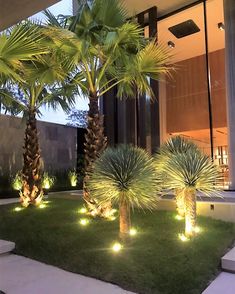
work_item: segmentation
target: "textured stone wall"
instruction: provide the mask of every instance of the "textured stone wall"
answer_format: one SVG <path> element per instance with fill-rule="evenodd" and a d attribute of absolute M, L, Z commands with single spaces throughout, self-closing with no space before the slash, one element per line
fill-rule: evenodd
<path fill-rule="evenodd" d="M 77 128 L 46 122 L 38 121 L 39 142 L 42 156 L 43 158 L 46 171 L 62 171 L 76 167 L 76 160 Z M 2 115 L 0 115 L 0 175 L 9 173 L 13 174 L 22 169 L 22 158 L 25 122 L 20 118 Z"/>

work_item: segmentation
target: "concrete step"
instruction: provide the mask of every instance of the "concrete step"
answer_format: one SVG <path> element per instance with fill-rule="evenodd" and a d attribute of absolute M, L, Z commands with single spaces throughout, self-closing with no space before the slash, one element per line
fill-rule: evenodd
<path fill-rule="evenodd" d="M 14 251 L 15 245 L 15 243 L 13 242 L 2 240 L 0 240 L 0 255 L 3 254 L 11 252 L 13 249 Z"/>
<path fill-rule="evenodd" d="M 222 257 L 221 262 L 222 269 L 226 270 L 227 271 L 234 272 L 235 274 L 235 247 L 233 248 Z"/>

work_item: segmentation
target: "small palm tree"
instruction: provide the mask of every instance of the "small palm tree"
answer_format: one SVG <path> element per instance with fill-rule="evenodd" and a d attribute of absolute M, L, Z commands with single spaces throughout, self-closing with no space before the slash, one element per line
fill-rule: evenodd
<path fill-rule="evenodd" d="M 47 48 L 47 53 L 33 56 L 25 61 L 21 59 L 20 67 L 17 71 L 17 77 L 13 76 L 8 80 L 4 89 L 0 89 L 0 93 L 3 98 L 4 103 L 8 109 L 13 109 L 13 113 L 23 113 L 26 123 L 24 142 L 23 167 L 22 172 L 22 190 L 20 194 L 20 198 L 22 205 L 26 207 L 31 204 L 35 205 L 39 205 L 43 196 L 42 180 L 43 172 L 43 164 L 40 152 L 36 119 L 36 115 L 40 115 L 40 107 L 47 106 L 55 109 L 60 105 L 65 111 L 69 111 L 69 103 L 73 103 L 73 97 L 72 93 L 66 93 L 66 86 L 63 84 L 69 72 L 72 70 L 71 63 L 66 56 L 62 54 L 60 50 L 53 45 L 55 44 L 48 39 L 46 40 Z M 45 38 L 40 38 L 42 48 L 45 43 Z M 66 98 L 66 94 L 71 95 L 70 99 Z M 42 36 L 44 32 L 39 27 Z M 11 39 L 11 35 L 5 37 Z"/>
<path fill-rule="evenodd" d="M 89 175 L 92 170 L 94 162 L 104 150 L 107 144 L 103 126 L 103 117 L 99 109 L 99 98 L 114 87 L 118 87 L 118 96 L 121 98 L 135 96 L 137 90 L 139 94 L 146 93 L 152 97 L 154 96 L 149 83 L 149 78 L 158 80 L 160 75 L 169 72 L 166 64 L 169 58 L 168 54 L 161 47 L 157 46 L 155 40 L 148 40 L 143 37 L 143 29 L 136 23 L 132 21 L 127 21 L 128 15 L 127 11 L 119 0 L 94 0 L 92 5 L 85 4 L 81 6 L 76 15 L 72 17 L 62 17 L 56 18 L 48 12 L 46 13 L 50 24 L 55 27 L 62 27 L 61 34 L 60 33 L 62 44 L 61 48 L 71 53 L 72 58 L 78 66 L 72 82 L 89 100 L 88 122 L 85 146 L 85 166 L 84 189 L 84 199 L 92 205 L 95 200 L 90 198 L 86 183 L 89 179 Z"/>
<path fill-rule="evenodd" d="M 152 159 L 147 152 L 142 149 L 125 145 L 121 145 L 116 148 L 110 148 L 106 149 L 99 159 L 96 160 L 92 174 L 88 183 L 92 197 L 96 198 L 101 204 L 109 201 L 119 204 L 120 222 L 120 237 L 125 238 L 129 233 L 131 224 L 130 217 L 130 208 L 137 207 L 151 209 L 155 207 L 157 200 L 157 183 L 154 164 Z"/>
<path fill-rule="evenodd" d="M 156 168 L 158 172 L 162 177 L 162 180 L 163 186 L 166 181 L 164 178 L 164 169 L 163 169 L 165 165 L 172 156 L 175 155 L 179 154 L 186 153 L 190 150 L 196 153 L 196 152 L 200 152 L 200 150 L 196 144 L 195 144 L 191 141 L 184 138 L 180 136 L 174 136 L 169 139 L 163 144 L 161 146 L 158 151 L 158 152 L 155 157 Z M 175 189 L 175 196 L 177 213 L 182 217 L 184 217 L 185 213 L 184 194 L 182 190 L 180 189 Z"/>
<path fill-rule="evenodd" d="M 195 151 L 193 148 L 186 151 L 188 152 L 172 154 L 161 169 L 164 174 L 165 180 L 164 187 L 168 189 L 173 189 L 180 190 L 183 194 L 185 206 L 185 236 L 193 236 L 195 232 L 196 222 L 196 191 L 202 192 L 204 195 L 209 196 L 214 193 L 216 195 L 216 182 L 219 178 L 219 174 L 217 166 L 212 162 L 211 158 L 201 152 Z"/>

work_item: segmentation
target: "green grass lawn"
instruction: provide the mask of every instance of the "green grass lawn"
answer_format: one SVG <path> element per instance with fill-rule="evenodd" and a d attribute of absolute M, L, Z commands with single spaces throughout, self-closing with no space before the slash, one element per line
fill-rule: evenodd
<path fill-rule="evenodd" d="M 220 258 L 232 243 L 235 235 L 235 229 L 233 224 L 202 217 L 198 217 L 198 223 L 203 231 L 193 240 L 184 243 L 178 239 L 178 233 L 183 231 L 185 222 L 175 220 L 175 213 L 163 211 L 156 211 L 152 213 L 146 213 L 136 210 L 132 217 L 132 222 L 139 232 L 121 252 L 115 253 L 110 250 L 112 243 L 118 239 L 118 221 L 92 220 L 88 226 L 82 227 L 79 223 L 79 219 L 83 217 L 77 210 L 82 207 L 82 202 L 71 200 L 53 199 L 45 209 L 28 208 L 18 212 L 14 211 L 15 205 L 0 206 L 0 238 L 15 241 L 16 245 L 16 253 L 71 271 L 114 283 L 124 288 L 138 293 L 185 294 L 199 294 L 218 271 L 220 262 Z"/>

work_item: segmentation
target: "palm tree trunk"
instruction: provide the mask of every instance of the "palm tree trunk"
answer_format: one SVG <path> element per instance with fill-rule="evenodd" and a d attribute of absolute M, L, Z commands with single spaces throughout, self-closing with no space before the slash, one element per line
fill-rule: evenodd
<path fill-rule="evenodd" d="M 31 204 L 35 205 L 39 205 L 43 197 L 42 180 L 43 166 L 39 148 L 37 127 L 36 122 L 36 114 L 35 110 L 29 110 L 28 114 L 28 118 L 26 124 L 24 143 L 23 163 L 22 178 L 23 185 L 22 190 L 20 194 L 20 198 L 22 205 L 26 207 Z"/>
<path fill-rule="evenodd" d="M 187 188 L 189 189 L 185 189 L 185 235 L 189 237 L 193 236 L 195 234 L 196 220 L 196 193 L 195 189 L 191 188 Z"/>
<path fill-rule="evenodd" d="M 127 239 L 128 236 L 129 238 L 130 227 L 131 229 L 130 212 L 130 207 L 128 203 L 124 200 L 120 200 L 119 207 L 119 234 L 121 239 Z"/>
<path fill-rule="evenodd" d="M 87 187 L 87 183 L 89 180 L 89 175 L 92 171 L 94 162 L 99 156 L 103 152 L 107 145 L 107 139 L 104 135 L 103 121 L 103 117 L 99 111 L 98 101 L 98 97 L 90 92 L 89 103 L 88 119 L 87 132 L 85 138 L 84 150 L 85 154 L 85 173 L 83 185 L 83 189 L 84 193 L 83 195 L 84 199 L 88 205 L 88 208 L 93 209 L 97 206 L 95 201 L 90 197 L 89 191 Z M 100 214 L 101 212 L 97 210 L 97 214 Z M 99 210 L 103 209 L 96 207 Z"/>
<path fill-rule="evenodd" d="M 177 214 L 182 217 L 186 216 L 185 215 L 185 210 L 184 191 L 181 189 L 176 189 L 175 192 L 176 206 Z"/>

